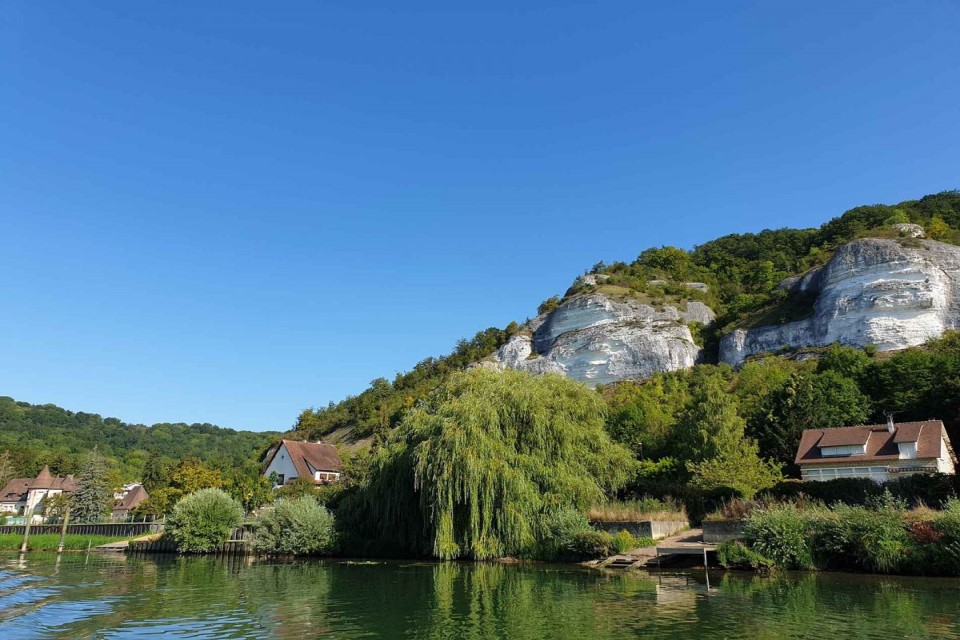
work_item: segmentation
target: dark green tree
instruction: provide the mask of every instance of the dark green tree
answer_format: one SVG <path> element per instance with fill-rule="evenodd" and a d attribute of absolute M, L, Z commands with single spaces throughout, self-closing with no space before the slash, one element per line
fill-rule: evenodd
<path fill-rule="evenodd" d="M 104 459 L 95 446 L 90 453 L 77 479 L 78 486 L 72 501 L 73 505 L 71 519 L 79 523 L 100 521 L 108 514 L 113 502 L 113 495 L 106 479 L 107 468 Z"/>

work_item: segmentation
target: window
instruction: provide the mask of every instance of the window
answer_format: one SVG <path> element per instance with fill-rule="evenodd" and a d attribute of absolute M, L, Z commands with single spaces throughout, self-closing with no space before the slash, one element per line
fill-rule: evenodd
<path fill-rule="evenodd" d="M 839 446 L 821 447 L 821 457 L 836 457 L 858 455 L 865 455 L 865 445 L 845 445 L 843 446 Z"/>

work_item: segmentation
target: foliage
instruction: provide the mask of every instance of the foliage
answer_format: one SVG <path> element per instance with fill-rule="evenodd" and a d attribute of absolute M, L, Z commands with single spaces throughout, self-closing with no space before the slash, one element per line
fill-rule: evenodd
<path fill-rule="evenodd" d="M 47 464 L 54 475 L 77 474 L 85 462 L 87 453 L 96 446 L 104 457 L 111 486 L 130 481 L 140 481 L 148 475 L 145 468 L 150 457 L 160 457 L 175 461 L 193 455 L 214 468 L 230 469 L 260 454 L 278 436 L 276 432 L 248 432 L 222 428 L 207 424 L 161 423 L 149 426 L 125 423 L 115 418 L 104 418 L 96 414 L 70 411 L 51 404 L 35 405 L 0 396 L 0 456 L 7 451 L 17 476 L 26 477 L 34 476 Z M 152 493 L 152 487 L 145 481 L 146 490 Z"/>
<path fill-rule="evenodd" d="M 404 413 L 438 387 L 447 375 L 465 368 L 470 364 L 478 361 L 494 352 L 519 330 L 517 323 L 511 323 L 504 329 L 491 328 L 478 332 L 471 340 L 459 340 L 450 355 L 437 358 L 431 357 L 418 362 L 411 371 L 397 375 L 392 382 L 382 378 L 375 379 L 368 389 L 357 396 L 353 396 L 335 404 L 331 402 L 327 407 L 302 411 L 297 421 L 294 436 L 304 440 L 319 440 L 335 432 L 348 432 L 353 440 L 372 435 L 383 428 L 384 422 L 390 428 L 396 428 Z"/>
<path fill-rule="evenodd" d="M 746 521 L 744 527 L 744 533 L 751 550 L 769 559 L 777 566 L 788 569 L 814 569 L 812 546 L 807 534 L 807 517 L 794 505 L 789 503 L 754 511 Z"/>
<path fill-rule="evenodd" d="M 739 541 L 728 541 L 717 545 L 717 559 L 721 566 L 728 569 L 742 569 L 760 571 L 772 569 L 776 563 L 754 551 Z"/>
<path fill-rule="evenodd" d="M 308 555 L 328 552 L 334 547 L 335 539 L 334 518 L 329 511 L 309 495 L 296 498 L 282 500 L 262 513 L 258 519 L 254 535 L 254 548 L 258 553 L 274 555 Z"/>
<path fill-rule="evenodd" d="M 746 499 L 752 499 L 757 492 L 772 487 L 783 479 L 781 467 L 778 463 L 760 459 L 757 444 L 745 438 L 731 450 L 721 452 L 717 457 L 697 463 L 688 463 L 688 469 L 692 475 L 692 485 L 707 490 L 722 488 L 733 489 Z"/>
<path fill-rule="evenodd" d="M 77 479 L 77 488 L 72 498 L 72 512 L 71 519 L 78 523 L 101 521 L 109 512 L 113 501 L 113 495 L 110 487 L 107 483 L 106 472 L 106 466 L 103 458 L 96 447 L 89 453 L 88 458 Z"/>
<path fill-rule="evenodd" d="M 205 488 L 190 494 L 179 500 L 174 507 L 167 521 L 165 533 L 170 534 L 181 552 L 203 553 L 213 551 L 225 543 L 234 529 L 239 526 L 243 516 L 243 509 L 239 502 L 221 489 L 213 488 Z"/>
<path fill-rule="evenodd" d="M 454 374 L 428 399 L 408 412 L 391 440 L 374 454 L 367 482 L 339 506 L 338 513 L 344 513 L 354 534 L 368 538 L 388 539 L 411 552 L 446 558 L 468 557 L 478 559 L 519 554 L 532 547 L 542 533 L 541 516 L 545 512 L 564 507 L 583 509 L 604 500 L 606 493 L 622 486 L 632 474 L 635 464 L 628 450 L 610 441 L 603 427 L 604 405 L 599 395 L 577 383 L 557 375 L 534 376 L 515 371 L 493 372 L 482 368 Z"/>
<path fill-rule="evenodd" d="M 622 553 L 639 547 L 645 540 L 640 540 L 632 535 L 629 531 L 622 530 L 613 536 L 611 542 L 611 550 L 615 553 Z"/>

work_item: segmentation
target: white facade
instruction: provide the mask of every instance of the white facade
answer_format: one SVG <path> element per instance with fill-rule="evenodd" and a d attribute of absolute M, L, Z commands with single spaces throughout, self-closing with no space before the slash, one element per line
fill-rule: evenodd
<path fill-rule="evenodd" d="M 264 476 L 269 477 L 275 472 L 278 476 L 277 486 L 280 486 L 300 476 L 299 475 L 287 449 L 285 444 L 281 444 L 279 449 L 264 472 Z"/>

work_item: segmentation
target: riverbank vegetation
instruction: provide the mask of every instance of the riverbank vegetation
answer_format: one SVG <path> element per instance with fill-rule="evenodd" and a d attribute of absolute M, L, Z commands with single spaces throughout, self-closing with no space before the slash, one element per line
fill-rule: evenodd
<path fill-rule="evenodd" d="M 785 569 L 808 570 L 812 569 L 926 575 L 960 575 L 960 501 L 952 497 L 940 512 L 921 506 L 908 509 L 905 502 L 887 492 L 882 498 L 863 506 L 852 506 L 841 503 L 827 506 L 820 502 L 791 502 L 775 503 L 755 509 L 744 519 L 744 540 L 724 543 L 718 550 L 718 558 L 726 567 L 758 569 L 773 567 Z"/>
<path fill-rule="evenodd" d="M 120 537 L 99 535 L 67 534 L 65 538 L 64 550 L 75 551 L 85 550 L 102 545 L 129 539 L 128 537 Z M 56 533 L 43 533 L 41 534 L 31 534 L 28 539 L 28 547 L 30 551 L 56 551 L 59 545 L 60 535 Z M 2 533 L 0 537 L 0 550 L 20 550 L 23 540 L 23 533 Z"/>

